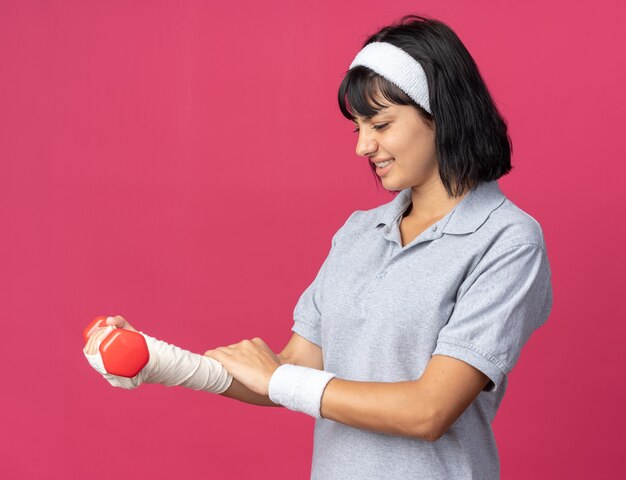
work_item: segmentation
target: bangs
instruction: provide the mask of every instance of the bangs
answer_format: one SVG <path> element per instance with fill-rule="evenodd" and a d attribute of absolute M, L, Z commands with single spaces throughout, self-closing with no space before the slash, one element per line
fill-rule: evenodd
<path fill-rule="evenodd" d="M 400 105 L 412 105 L 420 109 L 428 116 L 430 115 L 419 106 L 397 86 L 367 67 L 357 66 L 348 71 L 340 86 L 338 95 L 339 107 L 343 116 L 349 120 L 355 120 L 356 116 L 369 119 L 390 103 Z"/>

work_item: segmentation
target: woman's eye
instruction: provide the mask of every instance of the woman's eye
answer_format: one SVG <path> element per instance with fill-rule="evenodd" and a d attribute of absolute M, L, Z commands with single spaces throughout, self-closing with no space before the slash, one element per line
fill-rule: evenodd
<path fill-rule="evenodd" d="M 388 123 L 384 123 L 382 124 L 381 124 L 373 126 L 374 129 L 377 130 L 381 130 L 385 129 L 388 125 Z M 359 132 L 359 128 L 358 127 L 353 130 L 353 133 L 357 133 Z"/>

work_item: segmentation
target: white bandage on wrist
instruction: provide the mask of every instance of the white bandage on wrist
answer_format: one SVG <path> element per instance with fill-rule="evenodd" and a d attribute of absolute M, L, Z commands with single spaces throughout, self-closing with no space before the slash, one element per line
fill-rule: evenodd
<path fill-rule="evenodd" d="M 135 377 L 129 378 L 113 375 L 105 371 L 99 350 L 95 355 L 84 354 L 92 367 L 104 376 L 111 385 L 132 390 L 144 383 L 156 383 L 168 386 L 180 386 L 219 394 L 224 392 L 231 385 L 233 378 L 227 371 L 220 362 L 212 358 L 190 352 L 152 337 L 140 331 L 147 343 L 150 357 L 148 363 Z"/>
<path fill-rule="evenodd" d="M 320 408 L 323 392 L 328 382 L 337 375 L 329 372 L 291 364 L 283 364 L 276 369 L 270 379 L 268 392 L 270 400 L 292 410 L 302 412 L 317 418 L 321 418 Z"/>
<path fill-rule="evenodd" d="M 149 336 L 144 333 L 140 332 L 146 339 L 150 353 L 150 359 L 144 377 L 144 383 L 158 383 L 168 386 L 179 386 L 216 393 L 222 393 L 231 385 L 233 377 L 227 371 L 220 362 L 212 358 L 193 353 Z"/>

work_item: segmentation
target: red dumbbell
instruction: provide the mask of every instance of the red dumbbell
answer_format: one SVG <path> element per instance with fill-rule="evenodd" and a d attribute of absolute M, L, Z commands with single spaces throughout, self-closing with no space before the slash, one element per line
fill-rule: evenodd
<path fill-rule="evenodd" d="M 145 338 L 140 334 L 133 331 L 116 328 L 105 337 L 100 344 L 99 349 L 105 369 L 111 374 L 130 378 L 135 376 L 149 362 L 149 351 Z M 106 327 L 106 316 L 98 316 L 83 330 L 83 337 L 86 343 L 91 333 L 99 327 Z"/>

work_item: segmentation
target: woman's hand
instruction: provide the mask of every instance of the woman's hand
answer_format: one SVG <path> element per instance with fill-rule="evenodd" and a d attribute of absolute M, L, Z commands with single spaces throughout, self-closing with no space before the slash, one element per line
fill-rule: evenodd
<path fill-rule="evenodd" d="M 206 351 L 204 355 L 220 362 L 230 374 L 252 391 L 261 395 L 268 395 L 269 383 L 272 374 L 281 364 L 279 357 L 273 352 L 261 338 L 256 337 L 251 340 L 243 340 L 239 343 Z"/>
<path fill-rule="evenodd" d="M 122 316 L 118 315 L 113 317 L 107 317 L 105 323 L 107 326 L 111 325 L 120 328 L 136 332 L 138 331 L 130 325 Z"/>
<path fill-rule="evenodd" d="M 137 332 L 137 330 L 130 325 L 122 316 L 118 315 L 114 317 L 108 317 L 102 325 L 94 330 L 89 336 L 86 344 L 84 348 L 84 352 L 90 355 L 94 355 L 96 354 L 101 341 L 113 330 L 107 327 L 115 327 Z"/>

